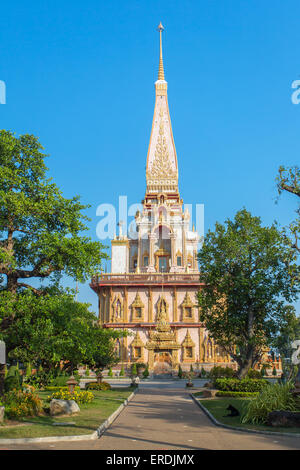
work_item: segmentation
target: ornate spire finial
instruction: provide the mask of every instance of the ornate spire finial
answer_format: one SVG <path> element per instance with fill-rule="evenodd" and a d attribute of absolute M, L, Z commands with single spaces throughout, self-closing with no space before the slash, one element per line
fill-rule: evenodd
<path fill-rule="evenodd" d="M 160 35 L 160 50 L 159 67 L 158 76 L 158 80 L 164 80 L 164 69 L 163 65 L 162 48 L 162 32 L 164 29 L 160 21 L 160 23 L 157 29 L 159 31 Z"/>

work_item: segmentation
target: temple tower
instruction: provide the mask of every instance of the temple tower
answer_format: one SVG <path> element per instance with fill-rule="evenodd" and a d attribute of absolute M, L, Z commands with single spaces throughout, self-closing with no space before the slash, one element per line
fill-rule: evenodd
<path fill-rule="evenodd" d="M 112 254 L 111 273 L 95 276 L 90 285 L 99 297 L 99 322 L 106 328 L 128 329 L 132 333 L 117 345 L 121 363 L 129 365 L 133 362 L 148 363 L 150 372 L 175 374 L 180 363 L 183 369 L 190 370 L 191 364 L 194 370 L 213 367 L 216 363 L 228 364 L 229 358 L 209 338 L 204 326 L 199 321 L 197 294 L 200 288 L 197 255 L 199 236 L 195 230 L 190 228 L 190 215 L 188 210 L 183 211 L 183 201 L 180 197 L 178 185 L 178 164 L 170 117 L 167 92 L 168 86 L 165 76 L 163 61 L 162 34 L 164 28 L 160 22 L 158 27 L 159 35 L 159 57 L 158 78 L 155 83 L 155 106 L 146 163 L 146 192 L 142 202 L 143 210 L 137 212 L 135 218 L 138 236 L 133 240 L 121 231 L 112 241 Z"/>

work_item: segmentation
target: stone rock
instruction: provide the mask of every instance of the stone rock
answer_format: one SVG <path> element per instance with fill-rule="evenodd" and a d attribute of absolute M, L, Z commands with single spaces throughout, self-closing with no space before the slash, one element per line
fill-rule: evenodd
<path fill-rule="evenodd" d="M 212 389 L 208 390 L 203 390 L 202 393 L 202 397 L 205 398 L 212 398 L 216 396 L 216 393 L 219 391 L 216 389 Z"/>
<path fill-rule="evenodd" d="M 51 416 L 62 415 L 71 415 L 80 412 L 80 409 L 78 405 L 74 400 L 70 400 L 52 399 L 50 403 L 50 414 Z"/>
<path fill-rule="evenodd" d="M 300 427 L 300 412 L 282 411 L 274 411 L 269 413 L 267 420 L 267 425 L 275 427 Z"/>
<path fill-rule="evenodd" d="M 212 382 L 206 382 L 203 387 L 208 388 L 212 388 L 213 386 Z"/>
<path fill-rule="evenodd" d="M 4 421 L 4 416 L 5 408 L 4 406 L 0 406 L 0 423 L 3 423 Z"/>

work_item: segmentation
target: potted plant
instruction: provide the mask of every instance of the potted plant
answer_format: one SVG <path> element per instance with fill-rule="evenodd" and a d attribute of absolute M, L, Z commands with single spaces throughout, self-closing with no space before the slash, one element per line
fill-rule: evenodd
<path fill-rule="evenodd" d="M 190 372 L 187 374 L 187 378 L 186 387 L 193 387 L 194 385 L 192 381 L 192 376 L 193 376 L 192 372 Z"/>

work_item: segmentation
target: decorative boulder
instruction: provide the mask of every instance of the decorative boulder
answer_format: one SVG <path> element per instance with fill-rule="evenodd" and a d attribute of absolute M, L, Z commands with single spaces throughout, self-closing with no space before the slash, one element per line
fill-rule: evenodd
<path fill-rule="evenodd" d="M 212 388 L 213 387 L 213 383 L 211 382 L 206 382 L 203 387 L 206 388 Z"/>
<path fill-rule="evenodd" d="M 300 412 L 282 411 L 274 411 L 269 413 L 267 421 L 267 425 L 275 427 L 300 427 Z"/>
<path fill-rule="evenodd" d="M 205 398 L 212 398 L 216 396 L 216 393 L 219 391 L 216 389 L 212 389 L 208 390 L 203 390 L 202 393 L 202 397 Z"/>
<path fill-rule="evenodd" d="M 71 415 L 80 412 L 80 409 L 78 405 L 74 400 L 70 400 L 52 399 L 50 403 L 50 414 L 51 416 L 62 415 Z"/>
<path fill-rule="evenodd" d="M 5 408 L 4 406 L 0 406 L 0 423 L 3 423 L 4 421 L 4 416 Z"/>

